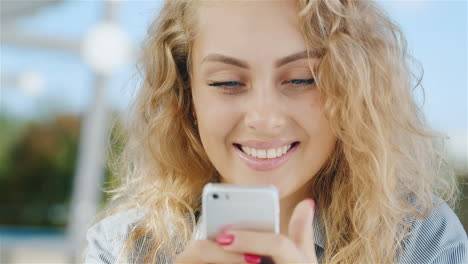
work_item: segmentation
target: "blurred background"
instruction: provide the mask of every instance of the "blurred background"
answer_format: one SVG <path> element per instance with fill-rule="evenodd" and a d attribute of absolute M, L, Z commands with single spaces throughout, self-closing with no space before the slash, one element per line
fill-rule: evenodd
<path fill-rule="evenodd" d="M 135 60 L 148 26 L 159 10 L 163 1 L 74 1 L 70 0 L 32 1 L 0 0 L 0 259 L 0 263 L 74 263 L 79 256 L 88 224 L 107 198 L 103 191 L 112 177 L 106 165 L 109 140 L 114 141 L 112 148 L 118 148 L 119 142 L 114 140 L 113 133 L 119 125 L 119 115 L 131 100 L 139 80 L 135 72 Z M 467 13 L 468 5 L 466 1 L 378 1 L 382 6 L 402 28 L 407 37 L 411 54 L 420 61 L 424 69 L 423 85 L 426 92 L 417 91 L 416 96 L 432 126 L 449 137 L 446 148 L 452 164 L 456 170 L 461 187 L 466 196 L 468 190 L 467 95 Z M 468 227 L 468 200 L 463 199 L 456 211 L 466 230 Z"/>

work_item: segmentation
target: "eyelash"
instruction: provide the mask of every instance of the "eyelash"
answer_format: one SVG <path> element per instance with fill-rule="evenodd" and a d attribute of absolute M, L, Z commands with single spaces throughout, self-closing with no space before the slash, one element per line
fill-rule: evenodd
<path fill-rule="evenodd" d="M 238 87 L 243 85 L 242 83 L 235 81 L 228 81 L 224 82 L 217 82 L 209 83 L 208 85 L 212 86 L 221 87 L 221 89 L 226 90 L 232 93 L 239 89 L 238 88 Z M 314 84 L 315 84 L 315 79 L 290 79 L 283 83 L 289 84 L 292 88 L 297 88 L 306 86 L 310 86 Z"/>

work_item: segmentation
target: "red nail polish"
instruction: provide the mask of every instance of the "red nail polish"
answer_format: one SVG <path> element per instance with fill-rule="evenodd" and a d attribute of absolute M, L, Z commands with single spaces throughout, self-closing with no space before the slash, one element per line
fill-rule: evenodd
<path fill-rule="evenodd" d="M 220 245 L 224 246 L 232 244 L 232 243 L 234 240 L 234 235 L 232 234 L 223 234 L 225 233 L 218 235 L 216 239 L 216 242 Z"/>
<path fill-rule="evenodd" d="M 244 258 L 246 262 L 254 264 L 258 264 L 261 263 L 261 256 L 256 255 L 252 254 L 244 254 Z"/>

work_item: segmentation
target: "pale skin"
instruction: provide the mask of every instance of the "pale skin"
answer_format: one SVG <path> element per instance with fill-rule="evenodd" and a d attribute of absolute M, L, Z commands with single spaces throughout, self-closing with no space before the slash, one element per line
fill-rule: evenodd
<path fill-rule="evenodd" d="M 230 245 L 222 245 L 223 236 L 216 241 L 193 240 L 177 258 L 175 263 L 256 263 L 251 259 L 246 258 L 245 253 L 260 256 L 271 256 L 275 263 L 317 263 L 313 237 L 313 203 L 306 193 L 307 184 L 323 165 L 332 152 L 336 140 L 322 111 L 321 96 L 313 83 L 306 81 L 314 78 L 309 65 L 317 64 L 318 58 L 306 53 L 306 45 L 298 28 L 297 9 L 294 1 L 223 1 L 213 5 L 208 1 L 203 3 L 198 11 L 198 35 L 193 46 L 192 55 L 192 77 L 191 82 L 193 98 L 200 136 L 206 153 L 222 177 L 222 183 L 241 184 L 274 184 L 280 192 L 280 234 L 228 230 L 224 232 L 235 236 Z M 248 166 L 240 159 L 232 144 L 239 140 L 249 140 L 268 141 L 278 139 L 300 141 L 298 148 L 282 166 L 269 171 L 258 171 Z"/>

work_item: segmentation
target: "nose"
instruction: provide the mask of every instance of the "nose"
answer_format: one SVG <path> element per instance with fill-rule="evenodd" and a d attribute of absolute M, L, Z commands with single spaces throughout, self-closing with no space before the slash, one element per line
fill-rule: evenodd
<path fill-rule="evenodd" d="M 257 89 L 246 102 L 245 107 L 245 123 L 247 128 L 259 134 L 264 134 L 275 135 L 279 134 L 286 124 L 287 119 L 285 111 L 285 106 L 280 97 L 275 90 L 270 88 L 271 89 Z"/>

